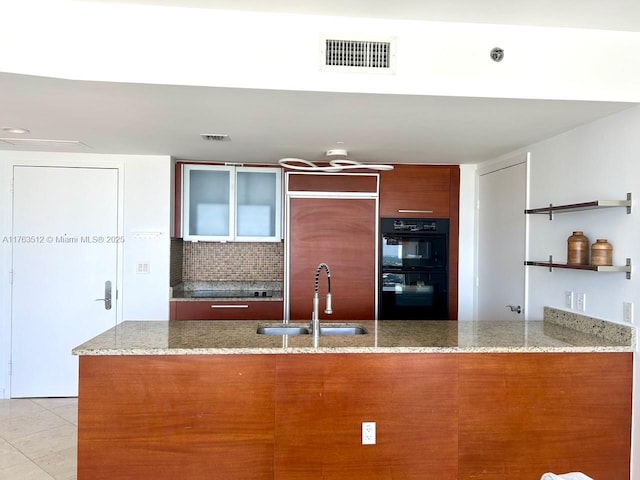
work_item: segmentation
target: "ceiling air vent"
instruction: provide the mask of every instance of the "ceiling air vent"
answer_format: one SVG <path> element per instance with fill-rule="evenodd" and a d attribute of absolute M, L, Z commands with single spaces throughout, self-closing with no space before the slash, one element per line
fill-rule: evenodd
<path fill-rule="evenodd" d="M 391 74 L 395 73 L 396 42 L 395 38 L 389 38 L 373 40 L 350 38 L 349 39 L 324 36 L 321 40 L 321 69 L 325 71 L 343 71 L 373 73 L 384 73 Z"/>
<path fill-rule="evenodd" d="M 231 139 L 229 135 L 223 134 L 200 134 L 201 138 L 206 141 L 219 142 L 227 142 L 231 141 Z"/>

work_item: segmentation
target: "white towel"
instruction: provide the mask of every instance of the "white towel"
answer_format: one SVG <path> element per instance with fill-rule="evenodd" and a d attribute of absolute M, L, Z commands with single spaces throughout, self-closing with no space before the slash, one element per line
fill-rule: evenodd
<path fill-rule="evenodd" d="M 592 478 L 580 472 L 571 472 L 569 473 L 561 474 L 547 473 L 542 475 L 541 480 L 593 480 Z"/>

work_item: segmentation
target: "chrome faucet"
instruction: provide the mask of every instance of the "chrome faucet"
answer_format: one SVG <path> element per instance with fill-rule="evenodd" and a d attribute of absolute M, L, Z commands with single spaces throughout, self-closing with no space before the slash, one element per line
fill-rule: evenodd
<path fill-rule="evenodd" d="M 313 336 L 313 340 L 314 348 L 317 348 L 319 343 L 320 328 L 319 313 L 319 278 L 322 270 L 326 270 L 328 288 L 324 313 L 328 314 L 332 314 L 331 291 L 331 276 L 329 267 L 325 262 L 318 265 L 315 276 L 315 288 L 313 300 L 313 311 L 312 315 L 311 328 Z"/>

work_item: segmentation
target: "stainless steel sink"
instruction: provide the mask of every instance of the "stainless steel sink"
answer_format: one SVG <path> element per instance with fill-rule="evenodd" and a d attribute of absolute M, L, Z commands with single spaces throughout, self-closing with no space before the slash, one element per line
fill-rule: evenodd
<path fill-rule="evenodd" d="M 258 327 L 256 333 L 264 335 L 307 335 L 311 333 L 310 327 L 304 326 L 280 324 L 278 325 L 264 325 Z M 342 325 L 322 324 L 320 327 L 320 335 L 328 336 L 347 335 L 356 335 L 367 334 L 368 332 L 365 327 L 358 325 Z"/>
<path fill-rule="evenodd" d="M 367 334 L 368 332 L 365 327 L 354 325 L 345 326 L 337 325 L 336 326 L 330 325 L 321 325 L 320 330 L 320 335 L 324 335 L 328 336 L 333 335 L 356 335 Z"/>
<path fill-rule="evenodd" d="M 279 325 L 277 326 L 262 326 L 258 327 L 257 332 L 258 334 L 269 335 L 307 335 L 311 332 L 308 327 L 304 327 L 287 325 Z"/>

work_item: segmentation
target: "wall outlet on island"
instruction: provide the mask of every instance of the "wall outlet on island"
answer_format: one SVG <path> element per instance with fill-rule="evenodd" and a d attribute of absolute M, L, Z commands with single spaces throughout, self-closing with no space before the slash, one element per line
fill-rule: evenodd
<path fill-rule="evenodd" d="M 362 422 L 362 445 L 376 445 L 376 422 Z"/>

